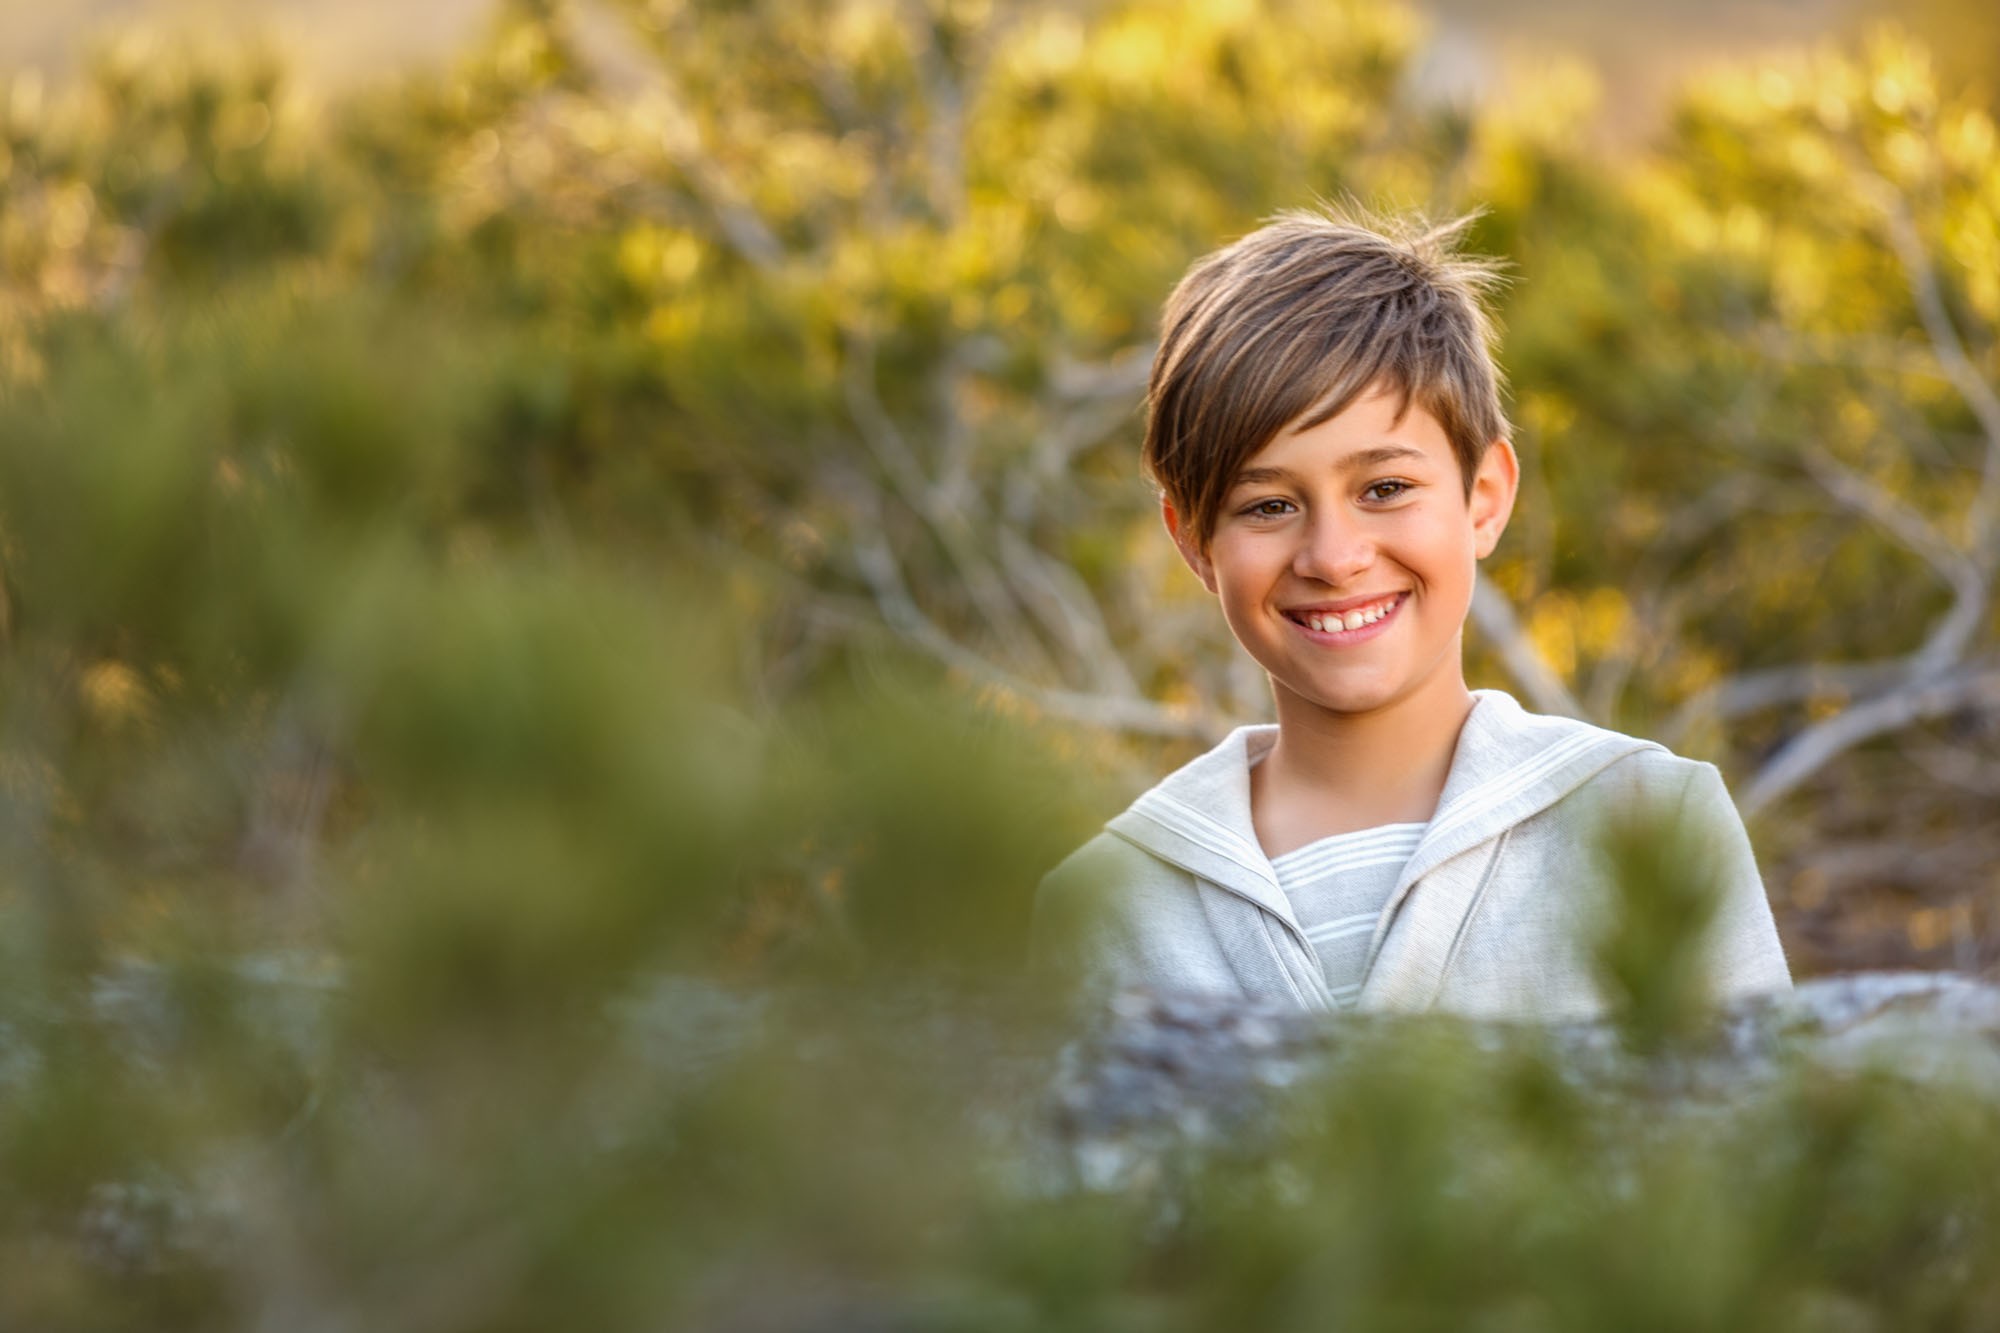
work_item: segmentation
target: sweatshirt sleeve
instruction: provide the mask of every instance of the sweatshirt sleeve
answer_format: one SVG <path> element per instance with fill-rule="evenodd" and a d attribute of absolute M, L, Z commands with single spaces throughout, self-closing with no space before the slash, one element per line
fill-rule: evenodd
<path fill-rule="evenodd" d="M 1791 977 L 1748 834 L 1718 769 L 1713 764 L 1699 763 L 1682 791 L 1681 815 L 1687 826 L 1715 858 L 1714 868 L 1721 894 L 1710 936 L 1711 982 L 1716 1001 L 1726 1004 L 1749 996 L 1791 989 Z"/>
<path fill-rule="evenodd" d="M 1116 986 L 1129 961 L 1127 934 L 1108 894 L 1115 873 L 1100 839 L 1092 840 L 1044 877 L 1035 893 L 1029 937 L 1028 972 L 1039 983 L 1067 992 L 1079 1001 L 1105 993 Z"/>

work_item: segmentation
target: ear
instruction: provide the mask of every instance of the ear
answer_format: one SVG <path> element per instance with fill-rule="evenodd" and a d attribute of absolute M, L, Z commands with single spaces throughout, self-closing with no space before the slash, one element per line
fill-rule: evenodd
<path fill-rule="evenodd" d="M 1166 528 L 1185 562 L 1212 595 L 1217 589 L 1212 563 L 1170 500 L 1164 494 L 1161 498 L 1162 518 Z"/>
<path fill-rule="evenodd" d="M 1519 470 L 1518 458 L 1508 439 L 1499 438 L 1489 445 L 1475 474 L 1469 504 L 1474 531 L 1476 557 L 1483 560 L 1495 549 L 1510 517 L 1518 486 Z"/>

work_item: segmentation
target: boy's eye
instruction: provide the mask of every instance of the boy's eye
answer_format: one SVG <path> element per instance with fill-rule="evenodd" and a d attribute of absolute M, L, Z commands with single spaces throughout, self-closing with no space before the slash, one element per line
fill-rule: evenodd
<path fill-rule="evenodd" d="M 1291 506 L 1290 501 L 1273 498 L 1254 502 L 1243 511 L 1246 515 L 1264 517 L 1278 517 L 1290 512 Z"/>
<path fill-rule="evenodd" d="M 1364 495 L 1371 499 L 1382 501 L 1398 498 L 1412 488 L 1410 483 L 1404 481 L 1385 479 L 1371 484 L 1364 490 Z"/>

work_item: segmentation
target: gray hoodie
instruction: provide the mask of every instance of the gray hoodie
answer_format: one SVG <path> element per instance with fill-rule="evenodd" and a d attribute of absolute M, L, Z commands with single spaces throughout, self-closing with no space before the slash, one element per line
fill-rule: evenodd
<path fill-rule="evenodd" d="M 1363 1011 L 1444 1010 L 1478 1017 L 1556 1020 L 1600 1016 L 1605 1009 L 1589 954 L 1609 889 L 1596 842 L 1606 819 L 1637 808 L 1681 825 L 1715 859 L 1689 873 L 1712 873 L 1723 892 L 1707 941 L 1711 985 L 1719 1000 L 1790 987 L 1789 973 L 1746 832 L 1715 766 L 1677 757 L 1659 745 L 1569 719 L 1529 714 L 1506 693 L 1481 689 L 1460 735 L 1438 807 L 1375 925 L 1358 1006 Z M 1073 971 L 1095 992 L 1132 986 L 1276 998 L 1313 1010 L 1335 1009 L 1319 964 L 1256 838 L 1250 815 L 1249 767 L 1276 739 L 1276 727 L 1243 727 L 1145 793 L 1043 881 L 1035 905 L 1036 964 Z"/>

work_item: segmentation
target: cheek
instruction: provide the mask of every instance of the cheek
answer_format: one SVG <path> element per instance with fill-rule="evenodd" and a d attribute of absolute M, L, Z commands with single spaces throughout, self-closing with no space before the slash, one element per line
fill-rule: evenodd
<path fill-rule="evenodd" d="M 1266 553 L 1255 549 L 1245 550 L 1239 547 L 1214 564 L 1214 590 L 1226 604 L 1251 608 L 1267 599 L 1277 576 Z"/>
<path fill-rule="evenodd" d="M 1240 623 L 1255 607 L 1256 599 L 1240 586 L 1226 580 L 1219 583 L 1216 590 L 1225 618 L 1233 625 Z"/>
<path fill-rule="evenodd" d="M 1224 619 L 1239 639 L 1260 616 L 1264 590 L 1252 580 L 1247 578 L 1241 569 L 1219 570 L 1215 590 Z"/>

